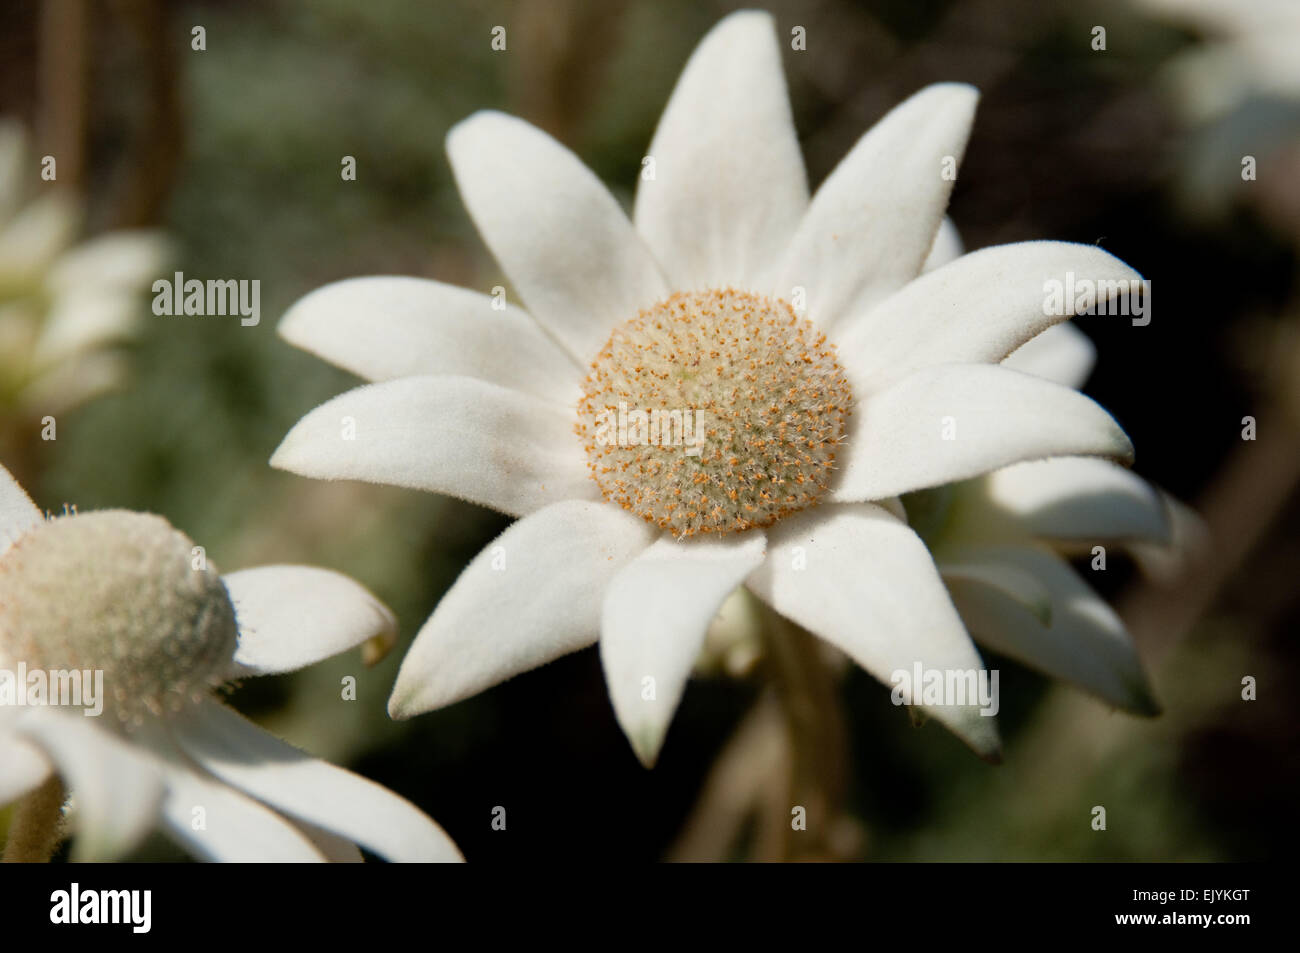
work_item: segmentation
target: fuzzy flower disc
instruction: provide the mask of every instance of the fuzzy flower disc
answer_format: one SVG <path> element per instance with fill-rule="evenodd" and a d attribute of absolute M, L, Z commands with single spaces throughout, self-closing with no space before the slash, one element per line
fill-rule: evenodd
<path fill-rule="evenodd" d="M 679 292 L 617 327 L 592 364 L 578 407 L 577 432 L 584 444 L 590 470 L 604 497 L 682 539 L 701 533 L 730 533 L 763 526 L 816 503 L 828 487 L 852 402 L 851 388 L 830 344 L 811 322 L 798 316 L 784 300 L 728 289 Z"/>
<path fill-rule="evenodd" d="M 11 670 L 21 661 L 29 671 L 103 671 L 104 715 L 129 728 L 142 722 L 146 716 L 175 711 L 224 682 L 238 642 L 234 611 L 223 581 L 190 540 L 161 517 L 119 510 L 108 510 L 51 519 L 22 535 L 0 559 L 0 665 Z"/>

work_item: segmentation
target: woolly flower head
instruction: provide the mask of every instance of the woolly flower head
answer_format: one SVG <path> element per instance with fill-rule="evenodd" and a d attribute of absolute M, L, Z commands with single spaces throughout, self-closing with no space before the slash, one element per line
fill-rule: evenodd
<path fill-rule="evenodd" d="M 213 689 L 233 680 L 295 669 L 376 638 L 392 641 L 396 625 L 390 612 L 360 585 L 336 573 L 302 566 L 273 566 L 220 575 L 191 540 L 158 516 L 114 509 L 45 519 L 6 470 L 0 472 L 0 806 L 22 799 L 5 856 L 33 860 L 48 855 L 62 834 L 59 807 L 70 790 L 76 859 L 120 857 L 156 826 L 201 858 L 220 860 L 360 860 L 357 844 L 391 859 L 460 859 L 448 836 L 414 806 L 376 784 L 307 756 L 251 724 L 213 697 Z"/>
<path fill-rule="evenodd" d="M 116 386 L 125 374 L 124 364 L 111 347 L 132 335 L 145 308 L 140 296 L 163 266 L 167 251 L 164 235 L 154 230 L 120 230 L 77 242 L 81 206 L 57 180 L 42 179 L 42 162 L 32 154 L 24 128 L 12 120 L 0 120 L 0 408 L 20 416 L 56 414 Z"/>
<path fill-rule="evenodd" d="M 526 307 L 432 281 L 381 277 L 346 280 L 317 290 L 293 306 L 278 329 L 286 339 L 371 381 L 308 412 L 277 448 L 272 465 L 316 478 L 368 480 L 456 495 L 520 518 L 462 573 L 420 632 L 402 666 L 389 708 L 399 718 L 447 705 L 573 650 L 598 643 L 614 710 L 638 757 L 653 765 L 708 629 L 729 594 L 744 586 L 772 612 L 831 643 L 882 681 L 913 667 L 973 672 L 984 668 L 924 543 L 908 525 L 899 495 L 967 479 L 1024 460 L 1064 454 L 1131 460 L 1129 439 L 1105 410 L 1071 389 L 1000 365 L 1009 354 L 1074 311 L 1044 307 L 1044 284 L 1074 275 L 1115 288 L 1141 276 L 1093 245 L 1029 242 L 983 249 L 922 275 L 923 264 L 944 235 L 940 225 L 979 98 L 971 86 L 945 82 L 923 89 L 879 120 L 811 196 L 782 74 L 780 41 L 768 14 L 746 10 L 727 17 L 704 38 L 686 65 L 651 141 L 631 217 L 571 151 L 524 121 L 492 111 L 469 116 L 448 134 L 448 155 L 466 209 Z M 926 708 L 987 758 L 998 755 L 998 732 L 975 704 L 937 702 Z"/>

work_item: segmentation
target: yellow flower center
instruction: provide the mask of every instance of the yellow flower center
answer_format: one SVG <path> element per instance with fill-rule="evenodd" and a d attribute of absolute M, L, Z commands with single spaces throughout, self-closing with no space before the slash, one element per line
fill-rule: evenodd
<path fill-rule="evenodd" d="M 237 645 L 236 617 L 223 582 L 190 540 L 160 517 L 117 509 L 50 519 L 22 535 L 0 558 L 0 666 L 12 672 L 23 662 L 29 672 L 102 672 L 104 713 L 126 729 L 139 725 L 145 717 L 177 710 L 224 682 Z"/>
<path fill-rule="evenodd" d="M 826 337 L 781 300 L 729 289 L 677 293 L 619 326 L 592 363 L 578 407 L 577 433 L 584 443 L 591 473 L 605 497 L 681 539 L 700 533 L 730 533 L 766 525 L 815 503 L 828 487 L 852 402 L 851 388 Z"/>

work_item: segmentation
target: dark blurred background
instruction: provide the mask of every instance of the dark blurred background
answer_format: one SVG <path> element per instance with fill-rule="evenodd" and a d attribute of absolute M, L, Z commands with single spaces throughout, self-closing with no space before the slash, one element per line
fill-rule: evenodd
<path fill-rule="evenodd" d="M 353 574 L 398 612 L 403 639 L 387 660 L 366 671 L 354 653 L 296 675 L 245 684 L 231 702 L 298 745 L 357 770 L 414 800 L 445 826 L 472 862 L 562 856 L 583 861 L 708 857 L 698 837 L 711 815 L 693 811 L 716 759 L 758 698 L 763 668 L 745 680 L 719 676 L 692 681 L 655 771 L 643 771 L 615 724 L 595 651 L 582 652 L 446 710 L 394 724 L 383 709 L 405 647 L 464 564 L 508 522 L 476 506 L 412 491 L 310 481 L 268 468 L 269 453 L 304 412 L 357 382 L 276 338 L 278 316 L 304 292 L 345 276 L 385 273 L 423 275 L 484 290 L 501 281 L 457 198 L 442 144 L 449 126 L 478 108 L 522 114 L 570 145 L 627 204 L 657 118 L 692 47 L 734 3 L 667 0 L 206 2 L 7 0 L 0 42 L 0 114 L 24 120 L 37 155 L 59 154 L 60 180 L 85 199 L 86 232 L 161 225 L 174 241 L 170 275 L 261 279 L 263 322 L 153 317 L 145 294 L 123 386 L 61 419 L 59 437 L 5 461 L 42 506 L 123 507 L 159 512 L 204 545 L 222 570 L 280 561 L 319 564 Z M 855 670 L 841 684 L 852 767 L 840 855 L 891 860 L 1241 860 L 1289 856 L 1295 849 L 1297 646 L 1300 551 L 1296 249 L 1300 246 L 1300 108 L 1285 96 L 1251 93 L 1209 119 L 1182 108 L 1170 65 L 1218 36 L 1193 24 L 1167 23 L 1128 3 L 985 0 L 793 0 L 767 4 L 784 36 L 803 25 L 808 50 L 784 54 L 796 121 L 814 187 L 867 128 L 903 97 L 936 80 L 971 81 L 984 95 L 950 212 L 968 248 L 1041 237 L 1099 244 L 1137 267 L 1162 294 L 1149 326 L 1083 318 L 1101 353 L 1089 389 L 1133 437 L 1140 474 L 1202 510 L 1213 534 L 1212 559 L 1188 577 L 1157 587 L 1118 558 L 1099 583 L 1131 623 L 1166 713 L 1150 722 L 1115 713 L 1001 659 L 1006 764 L 990 768 L 937 726 L 913 729 L 882 686 Z M 358 676 L 358 701 L 339 701 L 339 678 Z M 1258 157 L 1258 180 L 1241 180 L 1241 156 Z M 357 157 L 357 181 L 340 180 L 341 156 Z M 1109 830 L 1092 831 L 1090 809 L 1105 804 Z M 1258 701 L 1241 701 L 1242 676 L 1258 679 Z M 490 49 L 493 26 L 507 26 L 508 50 Z M 1258 440 L 1241 440 L 1244 415 L 1258 418 Z M 179 857 L 158 838 L 140 856 Z M 490 829 L 495 805 L 507 808 L 507 831 Z M 206 51 L 191 50 L 192 27 L 206 29 Z M 1106 50 L 1092 49 L 1095 25 L 1106 27 Z M 718 856 L 748 856 L 743 840 Z"/>

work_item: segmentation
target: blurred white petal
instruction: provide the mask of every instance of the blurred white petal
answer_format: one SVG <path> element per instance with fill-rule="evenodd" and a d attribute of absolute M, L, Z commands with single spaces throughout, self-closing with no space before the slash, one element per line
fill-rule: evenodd
<path fill-rule="evenodd" d="M 121 354 L 110 352 L 90 352 L 70 356 L 42 372 L 22 390 L 22 411 L 37 417 L 55 416 L 120 387 L 129 376 L 129 364 Z"/>
<path fill-rule="evenodd" d="M 1146 540 L 1164 543 L 1170 540 L 1170 527 L 1165 505 L 1154 488 L 1130 471 L 1111 462 L 1094 458 L 1062 457 L 1012 465 L 989 474 L 983 482 L 988 504 L 998 509 L 1003 516 L 1012 520 L 1025 534 L 1047 539 L 1104 543 L 1113 540 Z"/>
<path fill-rule="evenodd" d="M 1089 376 L 1096 361 L 1096 347 L 1088 336 L 1069 321 L 1050 327 L 1027 341 L 1001 362 L 1003 366 L 1050 380 L 1075 389 L 1081 389 Z"/>
<path fill-rule="evenodd" d="M 0 287 L 38 281 L 41 275 L 74 240 L 79 224 L 79 215 L 75 200 L 62 188 L 41 195 L 18 210 L 0 231 Z"/>
<path fill-rule="evenodd" d="M 146 306 L 137 295 L 90 287 L 76 293 L 57 297 L 46 316 L 31 359 L 37 367 L 46 367 L 79 355 L 96 348 L 128 338 L 137 329 Z"/>
<path fill-rule="evenodd" d="M 80 292 L 124 293 L 138 299 L 137 304 L 147 301 L 145 293 L 158 278 L 173 279 L 171 274 L 162 274 L 170 252 L 165 233 L 156 230 L 134 229 L 114 231 L 95 236 L 78 244 L 63 255 L 54 263 L 47 278 L 47 285 L 57 294 L 70 294 Z"/>
<path fill-rule="evenodd" d="M 154 760 L 80 712 L 74 714 L 46 709 L 31 709 L 19 720 L 14 729 L 40 747 L 53 764 L 76 803 L 72 859 L 76 861 L 104 861 L 117 859 L 134 847 L 155 824 L 164 789 L 161 774 Z"/>
<path fill-rule="evenodd" d="M 167 793 L 162 806 L 163 825 L 172 838 L 200 859 L 215 862 L 264 863 L 323 862 L 326 858 L 310 839 L 291 822 L 255 800 L 234 790 L 221 781 L 204 773 L 176 748 L 171 739 L 158 745 L 170 745 L 166 763 Z"/>
<path fill-rule="evenodd" d="M 13 714 L 0 709 L 0 802 L 0 808 L 7 806 L 41 785 L 48 777 L 52 769 L 50 762 L 38 745 L 16 733 L 7 722 L 6 714 Z"/>
<path fill-rule="evenodd" d="M 1171 495 L 1156 488 L 1168 517 L 1171 530 L 1168 543 L 1136 542 L 1130 544 L 1129 551 L 1143 572 L 1158 583 L 1169 584 L 1181 577 L 1194 565 L 1208 557 L 1211 551 L 1211 538 L 1207 524 L 1194 510 Z"/>
<path fill-rule="evenodd" d="M 443 830 L 414 805 L 383 787 L 364 778 L 311 757 L 277 739 L 229 709 L 211 700 L 172 725 L 178 745 L 207 771 L 236 788 L 293 817 L 340 835 L 391 861 L 445 862 L 462 860 L 459 850 Z"/>
<path fill-rule="evenodd" d="M 1142 714 L 1156 714 L 1160 710 L 1152 695 L 1134 645 L 1118 616 L 1061 558 L 1045 550 L 1026 546 L 982 546 L 977 556 L 974 546 L 962 550 L 965 561 L 981 558 L 991 566 L 1012 568 L 1032 575 L 1046 586 L 1052 597 L 1051 623 L 1047 626 L 1027 610 L 1013 593 L 968 576 L 947 578 L 952 597 L 965 622 L 980 643 L 1058 679 L 1069 682 L 1120 708 Z"/>
<path fill-rule="evenodd" d="M 952 592 L 954 585 L 976 584 L 996 589 L 1005 597 L 1013 601 L 1045 626 L 1050 625 L 1052 617 L 1052 597 L 1046 585 L 1029 572 L 1011 565 L 980 558 L 979 549 L 967 555 L 960 550 L 936 554 L 937 564 L 942 577 Z"/>

